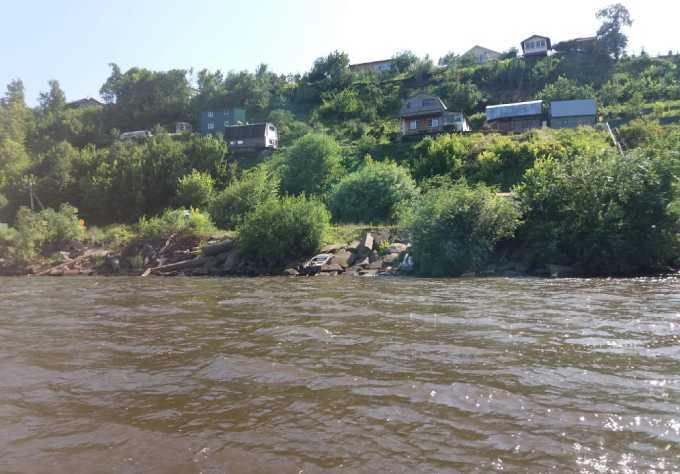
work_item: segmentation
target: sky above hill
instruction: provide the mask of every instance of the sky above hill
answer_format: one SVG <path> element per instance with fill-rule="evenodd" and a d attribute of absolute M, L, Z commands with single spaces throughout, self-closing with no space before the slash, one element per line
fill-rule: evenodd
<path fill-rule="evenodd" d="M 308 70 L 315 59 L 337 49 L 348 53 L 353 63 L 388 58 L 398 51 L 410 49 L 419 55 L 429 54 L 435 61 L 450 50 L 460 54 L 476 44 L 500 51 L 519 46 L 520 41 L 534 33 L 549 36 L 555 42 L 575 37 L 594 35 L 600 23 L 595 17 L 595 11 L 615 0 L 523 1 L 492 0 L 465 2 L 458 0 L 430 0 L 417 2 L 402 0 L 297 0 L 276 1 L 204 0 L 197 2 L 169 0 L 120 0 L 106 4 L 84 0 L 42 0 L 30 1 L 0 0 L 0 88 L 16 77 L 25 82 L 29 104 L 34 104 L 40 91 L 46 90 L 48 79 L 58 79 L 69 101 L 86 96 L 98 97 L 98 90 L 110 73 L 109 63 L 116 62 L 123 70 L 135 66 L 158 70 L 178 68 L 220 70 L 253 70 L 259 63 L 266 63 L 277 73 L 301 73 Z M 680 50 L 680 29 L 676 24 L 680 14 L 680 3 L 676 0 L 623 0 L 635 22 L 629 31 L 629 51 L 636 54 L 643 49 L 652 55 Z"/>

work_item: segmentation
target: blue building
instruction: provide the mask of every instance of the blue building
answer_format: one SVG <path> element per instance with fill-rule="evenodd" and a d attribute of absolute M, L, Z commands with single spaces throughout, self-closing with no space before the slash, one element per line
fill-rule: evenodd
<path fill-rule="evenodd" d="M 229 109 L 218 109 L 201 112 L 200 119 L 199 130 L 202 135 L 214 134 L 224 136 L 225 127 L 246 123 L 246 110 L 239 108 L 231 108 Z"/>

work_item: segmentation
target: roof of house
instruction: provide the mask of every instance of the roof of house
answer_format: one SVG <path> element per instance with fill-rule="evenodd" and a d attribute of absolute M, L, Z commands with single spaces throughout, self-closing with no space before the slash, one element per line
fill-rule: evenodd
<path fill-rule="evenodd" d="M 234 125 L 225 127 L 224 135 L 225 139 L 258 138 L 263 136 L 268 125 L 275 126 L 268 122 L 262 122 L 260 123 L 242 125 Z"/>
<path fill-rule="evenodd" d="M 94 98 L 90 97 L 84 98 L 73 101 L 66 103 L 66 107 L 79 107 L 98 106 L 102 106 L 106 104 Z"/>
<path fill-rule="evenodd" d="M 393 59 L 387 59 L 383 60 L 379 60 L 367 62 L 352 64 L 349 65 L 350 70 L 352 68 L 366 66 L 371 66 L 380 64 L 391 63 Z"/>
<path fill-rule="evenodd" d="M 506 104 L 502 104 L 486 107 L 486 119 L 489 121 L 507 118 L 529 116 L 539 115 L 542 114 L 542 100 L 536 100 L 534 101 Z"/>
<path fill-rule="evenodd" d="M 525 43 L 531 40 L 536 38 L 545 39 L 547 44 L 547 48 L 548 50 L 552 49 L 551 41 L 549 37 L 540 35 L 532 35 L 521 42 L 521 45 L 524 52 L 525 48 Z"/>
<path fill-rule="evenodd" d="M 488 54 L 496 55 L 500 56 L 502 53 L 495 51 L 485 47 L 479 45 L 475 45 L 466 52 L 463 55 L 463 56 L 471 54 L 474 54 L 475 51 L 480 51 L 484 52 Z"/>
<path fill-rule="evenodd" d="M 585 116 L 596 115 L 596 100 L 591 98 L 591 99 L 568 100 L 564 101 L 554 101 L 550 103 L 550 113 L 551 117 L 559 118 L 560 117 L 566 117 Z"/>
<path fill-rule="evenodd" d="M 400 117 L 406 117 L 424 115 L 446 111 L 447 107 L 439 97 L 433 95 L 423 94 L 417 94 L 404 102 L 400 110 Z"/>

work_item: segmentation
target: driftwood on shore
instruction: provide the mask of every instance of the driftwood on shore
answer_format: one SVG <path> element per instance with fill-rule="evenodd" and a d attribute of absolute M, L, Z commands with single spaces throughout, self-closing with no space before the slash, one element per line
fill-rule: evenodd
<path fill-rule="evenodd" d="M 153 273 L 180 271 L 185 269 L 198 267 L 203 265 L 209 262 L 213 257 L 204 256 L 196 258 L 173 263 L 159 266 L 147 269 L 142 276 L 148 276 L 148 274 Z"/>
<path fill-rule="evenodd" d="M 223 253 L 228 252 L 234 248 L 234 240 L 226 240 L 214 244 L 210 244 L 204 247 L 202 253 L 205 256 L 216 256 Z"/>

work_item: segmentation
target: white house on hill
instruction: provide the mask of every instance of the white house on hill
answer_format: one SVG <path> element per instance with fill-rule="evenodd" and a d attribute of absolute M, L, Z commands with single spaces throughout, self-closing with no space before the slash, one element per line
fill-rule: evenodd
<path fill-rule="evenodd" d="M 534 35 L 521 42 L 522 51 L 525 57 L 534 57 L 547 56 L 548 52 L 552 49 L 550 38 L 543 36 L 538 35 Z"/>

